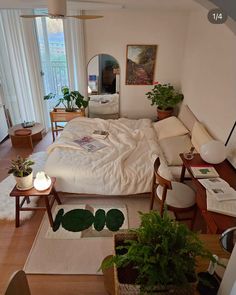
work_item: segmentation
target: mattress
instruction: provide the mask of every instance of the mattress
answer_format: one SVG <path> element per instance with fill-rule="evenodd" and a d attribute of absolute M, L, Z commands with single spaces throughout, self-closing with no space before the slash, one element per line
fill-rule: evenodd
<path fill-rule="evenodd" d="M 65 127 L 61 135 L 48 149 L 48 157 L 45 166 L 45 171 L 51 176 L 57 177 L 56 186 L 56 190 L 71 193 L 83 193 L 105 195 L 126 195 L 143 193 L 151 191 L 151 187 L 153 171 L 153 164 L 160 151 L 155 132 L 150 119 L 131 120 L 122 118 L 117 120 L 105 120 L 97 118 L 87 118 L 82 117 L 71 120 Z M 92 152 L 88 152 L 74 141 L 84 136 L 92 136 L 93 131 L 97 129 L 106 130 L 110 133 L 105 140 L 100 140 L 106 145 L 102 149 Z"/>

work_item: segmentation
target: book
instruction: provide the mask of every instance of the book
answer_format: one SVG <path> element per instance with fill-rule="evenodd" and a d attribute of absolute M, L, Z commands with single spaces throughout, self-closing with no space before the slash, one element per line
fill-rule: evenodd
<path fill-rule="evenodd" d="M 109 132 L 104 130 L 94 130 L 92 134 L 93 137 L 100 139 L 105 139 L 109 134 Z"/>
<path fill-rule="evenodd" d="M 214 195 L 217 200 L 217 201 L 221 201 L 236 200 L 236 190 L 233 189 L 227 182 L 220 178 L 212 178 L 208 179 L 198 179 L 198 180 L 207 190 L 209 192 Z"/>
<path fill-rule="evenodd" d="M 93 152 L 101 149 L 107 147 L 107 145 L 97 140 L 90 136 L 85 136 L 81 137 L 76 140 L 73 141 L 78 144 L 87 151 L 89 152 Z"/>
<path fill-rule="evenodd" d="M 236 217 L 236 201 L 231 201 L 221 202 L 216 199 L 215 195 L 207 191 L 207 210 L 210 211 L 227 215 L 234 217 Z"/>
<path fill-rule="evenodd" d="M 204 178 L 219 177 L 219 175 L 216 170 L 213 166 L 201 165 L 197 166 L 190 166 L 191 171 L 194 177 L 197 178 Z"/>

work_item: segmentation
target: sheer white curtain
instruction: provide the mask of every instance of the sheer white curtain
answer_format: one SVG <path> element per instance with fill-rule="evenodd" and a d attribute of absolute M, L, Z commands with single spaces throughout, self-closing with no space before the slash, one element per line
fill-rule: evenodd
<path fill-rule="evenodd" d="M 31 121 L 33 120 L 41 123 L 45 126 L 44 104 L 43 99 L 42 83 L 40 73 L 40 63 L 36 38 L 33 20 L 20 18 L 21 10 L 0 10 L 0 73 L 4 92 L 5 102 L 10 112 L 14 124 L 26 121 Z"/>
<path fill-rule="evenodd" d="M 78 90 L 82 95 L 87 96 L 87 81 L 86 60 L 85 53 L 84 30 L 83 21 L 73 18 L 64 19 L 64 28 L 65 42 L 68 70 L 70 88 L 73 90 Z M 67 15 L 76 15 L 81 14 L 80 10 L 76 8 L 76 4 L 74 4 L 72 8 L 70 5 L 67 9 Z"/>

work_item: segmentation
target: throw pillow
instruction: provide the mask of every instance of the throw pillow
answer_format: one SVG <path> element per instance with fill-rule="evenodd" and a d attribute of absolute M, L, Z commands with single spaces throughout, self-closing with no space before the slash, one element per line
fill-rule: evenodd
<path fill-rule="evenodd" d="M 167 162 L 169 166 L 178 166 L 182 165 L 182 161 L 180 157 L 179 156 L 180 153 L 183 153 L 191 150 L 192 145 L 190 137 L 187 133 L 186 135 L 184 135 L 172 137 L 161 139 L 159 142 L 160 145 Z"/>
<path fill-rule="evenodd" d="M 171 116 L 171 117 L 161 120 L 155 123 L 153 123 L 153 126 L 156 132 L 158 139 L 161 140 L 161 139 L 176 136 L 183 135 L 188 133 L 189 132 L 188 130 L 178 118 L 174 116 Z"/>
<path fill-rule="evenodd" d="M 202 123 L 196 121 L 193 127 L 191 140 L 193 145 L 199 154 L 200 150 L 200 147 L 204 144 L 212 140 L 213 140 L 213 138 L 208 132 Z"/>

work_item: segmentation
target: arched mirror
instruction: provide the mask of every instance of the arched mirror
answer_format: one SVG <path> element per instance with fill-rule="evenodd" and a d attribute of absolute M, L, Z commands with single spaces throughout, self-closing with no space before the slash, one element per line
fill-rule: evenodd
<path fill-rule="evenodd" d="M 96 117 L 106 119 L 115 119 L 119 118 L 120 78 L 120 68 L 118 63 L 116 59 L 110 55 L 106 54 L 100 54 L 95 56 L 89 61 L 88 66 L 88 94 L 90 98 L 89 103 L 89 117 Z"/>
<path fill-rule="evenodd" d="M 223 232 L 220 238 L 220 242 L 222 247 L 227 251 L 231 253 L 233 249 L 235 244 L 236 244 L 236 227 L 232 227 Z"/>

